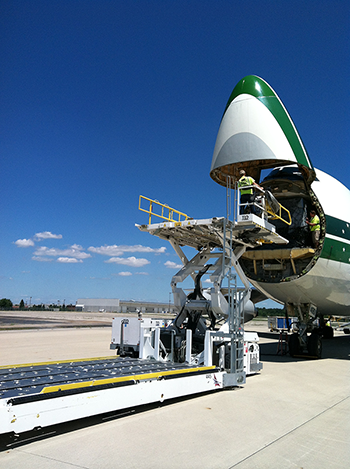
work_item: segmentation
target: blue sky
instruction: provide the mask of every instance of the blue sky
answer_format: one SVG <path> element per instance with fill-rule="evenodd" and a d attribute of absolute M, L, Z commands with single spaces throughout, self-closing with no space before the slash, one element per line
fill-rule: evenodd
<path fill-rule="evenodd" d="M 225 215 L 225 190 L 210 179 L 209 173 L 216 136 L 226 102 L 235 84 L 246 75 L 255 74 L 265 79 L 279 95 L 293 119 L 314 165 L 349 186 L 349 57 L 350 5 L 343 1 L 289 1 L 123 0 L 44 0 L 2 0 L 0 4 L 0 85 L 1 221 L 0 258 L 0 298 L 36 303 L 58 301 L 69 303 L 83 297 L 169 301 L 170 280 L 180 261 L 169 244 L 140 231 L 133 225 L 147 222 L 147 215 L 138 210 L 139 194 L 156 199 L 197 219 Z"/>

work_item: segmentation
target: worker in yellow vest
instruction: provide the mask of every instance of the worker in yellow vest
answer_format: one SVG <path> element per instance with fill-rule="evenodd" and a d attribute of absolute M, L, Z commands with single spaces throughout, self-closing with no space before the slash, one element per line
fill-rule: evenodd
<path fill-rule="evenodd" d="M 254 201 L 253 187 L 251 187 L 244 189 L 245 186 L 255 186 L 259 188 L 259 189 L 263 191 L 263 188 L 258 185 L 252 177 L 246 176 L 246 172 L 243 170 L 239 171 L 240 178 L 238 181 L 238 187 L 240 190 L 240 214 L 244 213 L 245 209 L 244 204 L 253 203 Z M 254 206 L 248 206 L 248 212 L 255 213 Z"/>
<path fill-rule="evenodd" d="M 317 249 L 319 244 L 320 236 L 320 220 L 318 216 L 314 210 L 310 210 L 310 221 L 307 217 L 306 222 L 309 226 L 312 237 L 312 241 L 315 248 Z"/>

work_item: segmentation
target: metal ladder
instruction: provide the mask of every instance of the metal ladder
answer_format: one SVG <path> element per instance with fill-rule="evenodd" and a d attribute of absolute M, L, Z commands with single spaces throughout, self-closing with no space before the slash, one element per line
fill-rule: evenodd
<path fill-rule="evenodd" d="M 232 338 L 231 341 L 230 372 L 232 373 L 239 374 L 244 372 L 244 301 L 248 293 L 247 291 L 239 291 L 237 288 L 237 276 L 231 273 L 231 268 L 228 275 L 229 287 L 229 306 L 230 310 L 229 319 L 229 332 Z M 232 281 L 234 285 L 230 285 Z"/>
<path fill-rule="evenodd" d="M 233 204 L 231 195 L 234 187 L 232 183 L 232 178 L 228 176 L 226 182 L 226 220 L 232 223 L 228 223 L 228 230 L 224 229 L 223 264 L 223 269 L 226 262 L 226 258 L 229 257 L 229 269 L 227 274 L 228 284 L 229 320 L 229 334 L 231 338 L 230 361 L 230 371 L 225 379 L 229 382 L 233 381 L 237 384 L 245 382 L 244 361 L 244 302 L 249 292 L 247 289 L 243 291 L 239 291 L 237 287 L 237 276 L 232 272 L 233 262 L 233 234 L 232 230 L 236 219 L 236 210 L 238 209 L 237 198 L 237 191 L 234 191 L 234 199 Z"/>

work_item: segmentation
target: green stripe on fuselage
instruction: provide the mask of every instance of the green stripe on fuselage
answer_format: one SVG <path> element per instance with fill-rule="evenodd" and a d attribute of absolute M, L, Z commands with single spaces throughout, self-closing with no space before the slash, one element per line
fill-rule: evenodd
<path fill-rule="evenodd" d="M 323 259 L 327 259 L 347 264 L 350 264 L 350 223 L 344 221 L 326 214 L 326 233 L 343 239 L 336 240 L 326 237 L 324 241 L 324 246 L 322 250 L 321 256 Z"/>
<path fill-rule="evenodd" d="M 327 260 L 331 260 L 339 262 L 350 265 L 350 244 L 340 241 L 332 239 L 326 237 L 324 240 L 324 245 L 320 257 Z"/>
<path fill-rule="evenodd" d="M 350 240 L 350 223 L 344 221 L 326 214 L 326 230 L 327 234 L 329 234 L 342 238 L 346 240 Z"/>

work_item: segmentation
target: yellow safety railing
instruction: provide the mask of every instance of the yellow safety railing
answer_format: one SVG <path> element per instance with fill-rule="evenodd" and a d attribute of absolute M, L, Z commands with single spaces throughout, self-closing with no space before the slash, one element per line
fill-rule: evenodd
<path fill-rule="evenodd" d="M 266 210 L 269 215 L 271 215 L 268 217 L 272 220 L 278 219 L 287 224 L 287 225 L 291 225 L 292 221 L 291 216 L 289 210 L 284 207 L 279 203 L 279 208 L 278 212 L 274 212 L 268 203 L 267 201 L 266 203 Z M 286 217 L 285 219 L 282 214 L 283 213 L 284 213 L 285 211 Z"/>
<path fill-rule="evenodd" d="M 151 199 L 140 195 L 139 200 L 139 210 L 140 210 L 149 214 L 149 224 L 151 224 L 151 220 L 152 216 L 154 216 L 170 222 L 175 222 L 180 223 L 178 222 L 184 221 L 190 218 L 189 216 L 177 210 L 170 207 L 166 204 L 163 204 L 156 200 Z M 147 208 L 142 207 L 142 202 L 145 206 L 145 200 L 147 204 Z"/>

